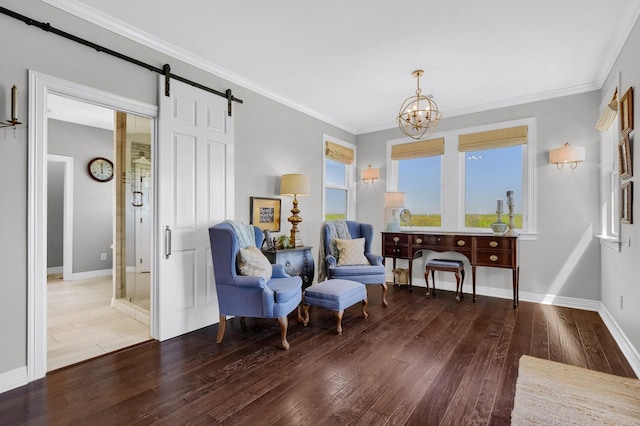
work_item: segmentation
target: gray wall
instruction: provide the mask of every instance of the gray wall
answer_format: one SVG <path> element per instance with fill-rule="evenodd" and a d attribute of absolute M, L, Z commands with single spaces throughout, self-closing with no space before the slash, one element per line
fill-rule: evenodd
<path fill-rule="evenodd" d="M 65 164 L 60 162 L 49 162 L 47 172 L 47 193 L 48 197 L 47 202 L 47 268 L 63 267 L 63 244 L 64 190 L 64 174 Z"/>
<path fill-rule="evenodd" d="M 600 245 L 593 235 L 598 232 L 599 210 L 599 155 L 598 134 L 594 127 L 597 120 L 597 110 L 600 98 L 598 91 L 445 119 L 438 125 L 438 132 L 530 117 L 537 118 L 537 146 L 536 150 L 538 235 L 537 241 L 520 241 L 520 291 L 595 300 L 600 300 Z M 385 165 L 386 141 L 403 137 L 397 128 L 357 136 L 358 169 L 361 170 L 371 164 L 375 167 L 381 167 L 381 178 L 386 175 Z M 362 220 L 375 224 L 376 229 L 383 229 L 383 210 L 385 183 L 383 179 L 373 185 L 359 185 L 357 196 L 357 216 Z M 567 168 L 560 171 L 548 163 L 548 151 L 569 141 L 573 145 L 586 147 L 587 159 L 574 170 Z M 493 268 L 478 268 L 477 285 L 506 289 L 511 289 L 511 273 Z M 422 260 L 414 262 L 414 279 L 418 285 L 424 285 L 424 278 L 420 268 Z M 379 234 L 375 245 L 380 247 Z"/>
<path fill-rule="evenodd" d="M 634 123 L 635 129 L 630 133 L 631 151 L 633 156 L 634 176 L 630 179 L 634 184 L 633 224 L 621 224 L 620 232 L 622 244 L 620 252 L 606 248 L 602 248 L 602 276 L 601 283 L 602 301 L 608 311 L 636 349 L 640 351 L 640 214 L 640 184 L 637 177 L 640 171 L 640 151 L 638 147 L 637 137 L 640 126 L 640 58 L 638 54 L 640 50 L 640 24 L 637 22 L 619 55 L 603 87 L 616 86 L 621 72 L 621 85 L 619 89 L 619 97 L 630 87 L 634 87 L 635 93 Z M 624 298 L 623 309 L 619 305 L 619 296 Z M 608 94 L 602 93 L 603 99 Z"/>
<path fill-rule="evenodd" d="M 0 374 L 26 365 L 27 340 L 27 190 L 28 186 L 27 149 L 27 102 L 28 70 L 33 70 L 150 104 L 157 104 L 157 76 L 149 71 L 27 25 L 4 15 L 0 15 L 0 38 L 7 40 L 20 40 L 20 43 L 7 43 L 2 54 L 11 59 L 0 61 L 0 118 L 10 113 L 10 90 L 13 83 L 19 87 L 18 116 L 24 124 L 18 127 L 15 140 L 12 131 L 0 132 L 0 154 L 4 167 L 0 168 L 1 200 L 12 200 L 3 204 L 0 214 L 3 237 L 0 241 L 1 268 L 5 273 L 0 309 L 0 337 L 3 346 L 0 352 Z M 222 91 L 230 87 L 235 95 L 245 101 L 243 105 L 234 103 L 235 135 L 235 219 L 249 222 L 249 196 L 276 197 L 279 191 L 280 174 L 301 172 L 310 176 L 312 194 L 308 197 L 300 197 L 299 207 L 304 221 L 300 226 L 303 243 L 313 246 L 316 259 L 321 218 L 321 197 L 322 137 L 324 133 L 355 144 L 354 136 L 201 70 L 106 31 L 43 3 L 32 0 L 3 0 L 4 7 L 42 22 L 49 22 L 54 26 L 159 67 L 166 63 L 170 64 L 174 73 Z M 284 196 L 282 206 L 283 211 L 282 230 L 287 233 L 291 229 L 287 221 L 292 199 Z"/>
<path fill-rule="evenodd" d="M 113 131 L 56 120 L 48 119 L 48 153 L 74 157 L 73 184 L 73 273 L 111 269 L 113 257 L 111 247 L 113 240 L 113 222 L 114 208 L 113 197 L 114 185 L 113 180 L 108 182 L 99 182 L 91 178 L 87 170 L 88 161 L 96 157 L 103 157 L 114 161 Z M 107 253 L 107 261 L 101 260 L 101 253 Z M 48 201 L 52 198 L 48 193 Z"/>

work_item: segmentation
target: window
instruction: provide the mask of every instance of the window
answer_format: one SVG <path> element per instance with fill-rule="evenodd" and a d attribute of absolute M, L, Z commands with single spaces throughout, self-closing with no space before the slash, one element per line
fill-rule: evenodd
<path fill-rule="evenodd" d="M 601 156 L 601 173 L 600 177 L 601 183 L 601 231 L 599 236 L 601 240 L 615 243 L 619 243 L 620 213 L 620 180 L 618 158 L 619 128 L 619 122 L 617 112 L 617 89 L 615 89 L 610 102 L 602 108 L 603 112 L 596 127 L 600 130 Z"/>
<path fill-rule="evenodd" d="M 325 135 L 324 140 L 325 157 L 324 160 L 324 198 L 323 202 L 324 210 L 324 220 L 333 220 L 340 219 L 345 220 L 354 218 L 355 202 L 355 191 L 353 190 L 355 181 L 355 146 L 348 143 Z"/>
<path fill-rule="evenodd" d="M 444 139 L 440 138 L 431 140 L 400 144 L 394 145 L 391 150 L 391 158 L 396 161 L 397 175 L 397 191 L 405 193 L 405 206 L 411 213 L 411 218 L 409 222 L 401 221 L 400 226 L 431 227 L 438 227 L 442 226 L 441 203 L 441 161 L 444 150 Z"/>
<path fill-rule="evenodd" d="M 534 239 L 536 234 L 534 160 L 529 151 L 535 152 L 535 117 L 471 128 L 453 130 L 433 135 L 434 139 L 443 141 L 441 154 L 411 159 L 398 158 L 393 156 L 395 146 L 412 145 L 405 139 L 388 141 L 388 159 L 387 191 L 405 191 L 405 204 L 412 214 L 410 226 L 435 228 L 451 232 L 490 232 L 490 224 L 496 221 L 497 200 L 503 200 L 502 222 L 508 223 L 507 191 L 513 191 L 514 206 L 514 225 L 523 239 Z"/>

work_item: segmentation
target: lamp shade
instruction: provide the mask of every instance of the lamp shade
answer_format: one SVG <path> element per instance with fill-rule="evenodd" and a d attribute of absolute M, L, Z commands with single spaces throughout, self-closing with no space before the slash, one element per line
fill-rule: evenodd
<path fill-rule="evenodd" d="M 385 207 L 400 208 L 405 206 L 404 202 L 405 194 L 404 192 L 385 192 Z"/>
<path fill-rule="evenodd" d="M 571 164 L 572 168 L 576 167 L 578 162 L 581 162 L 585 160 L 585 147 L 572 147 L 569 143 L 565 143 L 561 148 L 554 149 L 549 152 L 549 159 L 550 163 L 555 164 L 559 167 L 565 164 Z"/>
<path fill-rule="evenodd" d="M 310 181 L 309 177 L 301 174 L 286 174 L 281 176 L 281 180 L 280 195 L 293 196 L 305 196 L 309 195 L 310 191 Z"/>

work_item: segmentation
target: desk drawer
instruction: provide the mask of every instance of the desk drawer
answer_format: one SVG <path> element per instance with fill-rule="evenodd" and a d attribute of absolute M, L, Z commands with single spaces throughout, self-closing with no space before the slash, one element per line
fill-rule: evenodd
<path fill-rule="evenodd" d="M 396 245 L 386 243 L 388 244 L 384 244 L 382 256 L 384 257 L 409 258 L 409 250 L 408 246 L 404 245 Z"/>
<path fill-rule="evenodd" d="M 491 237 L 489 236 L 487 237 L 476 237 L 476 248 L 481 249 L 512 250 L 512 243 L 516 240 L 512 238 Z"/>
<path fill-rule="evenodd" d="M 406 234 L 398 233 L 384 233 L 383 236 L 383 244 L 386 245 L 398 245 L 398 244 L 407 246 L 409 243 L 410 235 Z"/>
<path fill-rule="evenodd" d="M 478 266 L 485 266 L 504 267 L 513 268 L 512 254 L 514 254 L 510 251 L 480 251 L 480 250 L 476 252 L 476 257 L 475 264 Z"/>
<path fill-rule="evenodd" d="M 451 249 L 460 248 L 470 248 L 472 240 L 470 236 L 441 235 L 412 235 L 412 245 L 419 247 L 446 247 Z"/>

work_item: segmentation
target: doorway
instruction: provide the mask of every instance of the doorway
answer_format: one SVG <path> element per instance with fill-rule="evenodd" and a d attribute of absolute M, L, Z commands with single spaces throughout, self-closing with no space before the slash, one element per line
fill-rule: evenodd
<path fill-rule="evenodd" d="M 48 97 L 48 128 L 47 237 L 47 372 L 149 339 L 151 272 L 150 268 L 152 203 L 151 162 L 151 119 L 110 109 L 50 93 Z"/>

